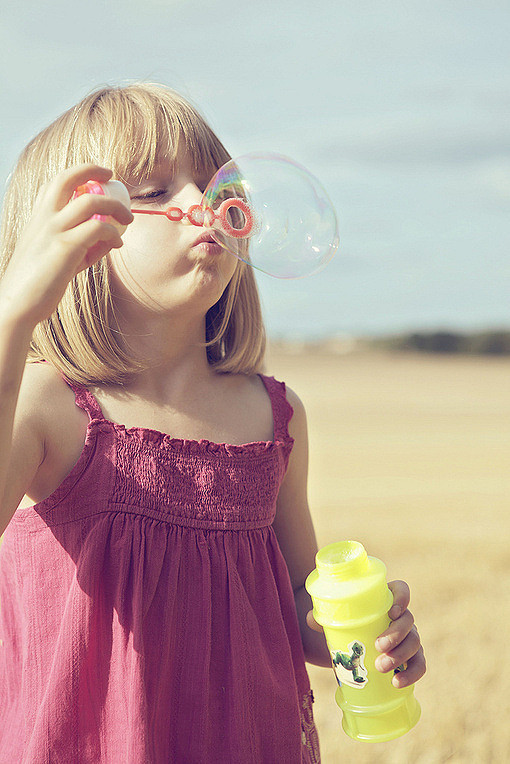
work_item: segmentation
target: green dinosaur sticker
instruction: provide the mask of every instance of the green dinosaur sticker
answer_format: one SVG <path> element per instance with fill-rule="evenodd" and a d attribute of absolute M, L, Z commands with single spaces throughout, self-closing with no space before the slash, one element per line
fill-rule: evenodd
<path fill-rule="evenodd" d="M 351 687 L 362 689 L 368 683 L 368 672 L 364 665 L 364 657 L 366 649 L 362 642 L 354 641 L 348 647 L 348 653 L 332 650 L 331 653 L 334 671 L 339 685 L 345 684 Z"/>

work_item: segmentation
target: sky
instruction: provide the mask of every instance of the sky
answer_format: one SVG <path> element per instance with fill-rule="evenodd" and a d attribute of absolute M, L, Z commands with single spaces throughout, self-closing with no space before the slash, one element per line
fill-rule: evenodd
<path fill-rule="evenodd" d="M 256 151 L 276 151 L 302 164 L 323 183 L 337 211 L 340 239 L 339 251 L 323 271 L 301 280 L 283 280 L 256 274 L 269 336 L 317 338 L 445 329 L 471 331 L 510 327 L 510 57 L 508 53 L 510 6 L 506 0 L 477 3 L 458 0 L 405 1 L 327 0 L 316 4 L 299 0 L 209 0 L 123 0 L 90 0 L 86 3 L 24 1 L 23 5 L 1 0 L 0 57 L 3 72 L 0 129 L 0 195 L 22 149 L 34 135 L 95 88 L 139 81 L 159 82 L 179 91 L 202 112 L 233 157 Z"/>

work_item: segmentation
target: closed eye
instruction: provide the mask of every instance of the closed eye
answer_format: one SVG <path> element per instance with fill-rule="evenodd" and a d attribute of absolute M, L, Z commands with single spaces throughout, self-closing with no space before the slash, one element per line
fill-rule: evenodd
<path fill-rule="evenodd" d="M 139 200 L 158 200 L 158 202 L 162 202 L 164 197 L 171 197 L 173 193 L 173 189 L 156 189 L 143 194 L 132 195 L 132 199 Z M 196 184 L 199 189 L 202 194 L 208 184 L 207 182 L 197 181 Z"/>
<path fill-rule="evenodd" d="M 152 199 L 167 195 L 168 193 L 167 191 L 161 190 L 155 190 L 157 191 L 152 191 L 145 194 L 134 197 L 132 198 L 139 199 Z"/>

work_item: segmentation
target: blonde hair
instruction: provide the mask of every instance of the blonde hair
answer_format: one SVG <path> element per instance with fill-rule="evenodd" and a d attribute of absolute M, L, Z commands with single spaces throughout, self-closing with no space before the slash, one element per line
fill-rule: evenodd
<path fill-rule="evenodd" d="M 140 181 L 148 177 L 162 158 L 174 163 L 182 139 L 198 173 L 207 172 L 209 178 L 231 157 L 199 112 L 178 93 L 161 85 L 140 82 L 124 86 L 100 88 L 85 97 L 32 139 L 22 152 L 10 178 L 3 205 L 0 233 L 0 278 L 7 267 L 19 237 L 30 216 L 39 187 L 69 166 L 91 162 L 110 168 L 114 179 L 133 177 Z M 107 258 L 102 259 L 73 278 L 54 313 L 35 327 L 28 356 L 28 361 L 46 360 L 71 380 L 81 384 L 125 384 L 152 365 L 147 359 L 134 358 L 118 329 L 110 285 Z M 219 300 L 207 313 L 205 345 L 209 362 L 217 371 L 250 374 L 261 370 L 265 351 L 266 338 L 256 282 L 251 267 L 238 260 L 234 275 Z"/>

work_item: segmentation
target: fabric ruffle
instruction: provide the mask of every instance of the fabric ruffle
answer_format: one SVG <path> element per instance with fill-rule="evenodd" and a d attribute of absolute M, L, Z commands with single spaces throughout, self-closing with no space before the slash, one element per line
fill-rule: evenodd
<path fill-rule="evenodd" d="M 291 449 L 294 440 L 289 436 L 283 440 L 267 441 L 258 441 L 242 444 L 217 443 L 204 439 L 198 441 L 176 438 L 157 430 L 138 427 L 127 428 L 123 425 L 105 420 L 97 420 L 107 422 L 121 438 L 126 439 L 133 437 L 137 438 L 141 443 L 147 443 L 178 454 L 197 455 L 234 456 L 246 456 L 251 458 L 255 455 L 269 453 L 281 447 Z"/>
<path fill-rule="evenodd" d="M 316 727 L 313 716 L 312 704 L 314 703 L 313 691 L 311 690 L 304 695 L 302 700 L 301 715 L 302 741 L 303 746 L 306 751 L 308 764 L 320 764 L 320 750 L 318 733 Z"/>

